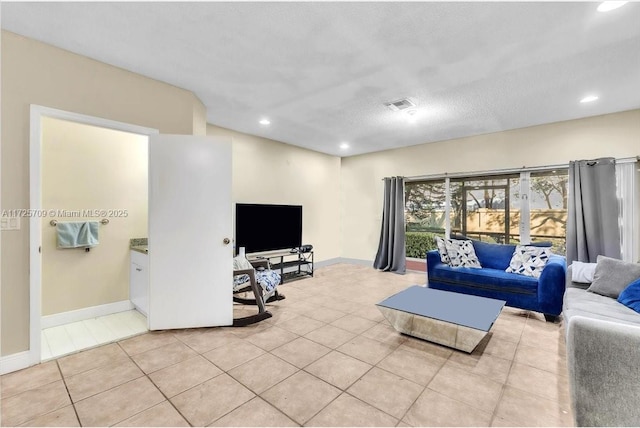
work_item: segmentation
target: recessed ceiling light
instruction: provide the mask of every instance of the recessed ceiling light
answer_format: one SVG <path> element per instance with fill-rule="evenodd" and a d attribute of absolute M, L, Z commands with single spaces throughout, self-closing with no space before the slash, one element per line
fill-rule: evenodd
<path fill-rule="evenodd" d="M 344 142 L 342 143 L 341 143 L 339 147 L 340 147 L 340 149 L 344 150 L 349 148 L 350 147 L 348 143 Z"/>
<path fill-rule="evenodd" d="M 589 103 L 595 101 L 599 99 L 599 97 L 595 95 L 588 95 L 590 96 L 586 96 L 580 100 L 580 103 Z"/>
<path fill-rule="evenodd" d="M 413 109 L 414 110 L 409 110 L 405 113 L 408 115 L 408 121 L 410 124 L 414 124 L 417 122 L 417 118 L 418 114 L 417 115 L 417 110 Z"/>
<path fill-rule="evenodd" d="M 271 123 L 269 119 L 263 118 L 265 119 L 262 119 L 258 122 L 262 125 L 269 125 Z"/>
<path fill-rule="evenodd" d="M 627 1 L 603 1 L 596 9 L 600 12 L 607 12 L 621 7 L 628 3 Z"/>

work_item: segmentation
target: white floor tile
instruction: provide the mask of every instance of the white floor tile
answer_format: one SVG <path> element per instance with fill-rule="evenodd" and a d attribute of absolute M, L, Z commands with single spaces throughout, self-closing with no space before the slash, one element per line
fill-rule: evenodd
<path fill-rule="evenodd" d="M 85 326 L 90 332 L 93 338 L 100 344 L 108 343 L 116 340 L 119 337 L 112 331 L 103 323 L 99 321 L 99 318 L 95 318 L 91 319 L 82 321 Z"/>
<path fill-rule="evenodd" d="M 146 328 L 147 324 L 147 317 L 138 311 L 136 310 L 131 310 L 133 311 L 129 311 L 132 316 L 137 319 L 141 321 L 145 326 Z"/>
<path fill-rule="evenodd" d="M 68 354 L 99 345 L 112 342 L 135 335 L 147 332 L 147 318 L 135 310 L 131 310 L 45 329 L 41 333 L 41 360 L 46 360 Z"/>
<path fill-rule="evenodd" d="M 76 349 L 84 349 L 96 346 L 99 344 L 95 338 L 91 334 L 91 333 L 82 321 L 71 323 L 64 326 Z"/>
<path fill-rule="evenodd" d="M 101 322 L 109 328 L 118 338 L 122 338 L 130 336 L 136 334 L 135 330 L 131 327 L 127 321 L 118 313 L 98 318 L 98 321 Z"/>
<path fill-rule="evenodd" d="M 41 360 L 44 361 L 53 358 L 53 354 L 52 354 L 47 340 L 43 330 L 42 332 L 41 330 Z"/>
<path fill-rule="evenodd" d="M 118 314 L 114 314 L 119 316 L 121 320 L 127 323 L 128 326 L 137 334 L 143 333 L 147 331 L 147 320 L 145 316 L 140 313 L 136 310 L 132 310 L 130 311 L 122 312 Z"/>
<path fill-rule="evenodd" d="M 74 352 L 77 349 L 74 345 L 64 326 L 58 326 L 46 329 L 43 331 L 46 337 L 52 356 L 55 357 Z"/>
<path fill-rule="evenodd" d="M 111 318 L 119 320 L 125 323 L 129 324 L 132 322 L 136 322 L 138 318 L 135 318 L 134 312 L 137 312 L 134 310 L 130 310 L 128 311 L 124 311 L 109 315 Z"/>

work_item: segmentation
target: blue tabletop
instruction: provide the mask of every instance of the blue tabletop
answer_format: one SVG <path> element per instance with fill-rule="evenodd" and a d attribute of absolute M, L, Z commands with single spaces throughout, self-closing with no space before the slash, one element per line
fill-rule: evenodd
<path fill-rule="evenodd" d="M 480 330 L 488 331 L 499 315 L 506 301 L 428 288 L 415 285 L 384 300 L 377 305 L 447 322 Z"/>

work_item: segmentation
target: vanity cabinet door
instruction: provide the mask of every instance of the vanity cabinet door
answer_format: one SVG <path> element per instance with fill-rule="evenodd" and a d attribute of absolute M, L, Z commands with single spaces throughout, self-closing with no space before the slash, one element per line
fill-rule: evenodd
<path fill-rule="evenodd" d="M 130 300 L 139 311 L 146 316 L 148 315 L 148 293 L 149 275 L 147 266 L 144 259 L 135 256 L 143 256 L 146 260 L 147 256 L 132 251 L 132 260 L 130 264 Z"/>

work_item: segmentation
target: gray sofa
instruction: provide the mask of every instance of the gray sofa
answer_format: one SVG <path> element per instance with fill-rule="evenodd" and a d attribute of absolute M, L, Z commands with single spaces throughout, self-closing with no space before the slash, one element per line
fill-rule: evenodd
<path fill-rule="evenodd" d="M 619 303 L 614 299 L 586 291 L 589 285 L 571 282 L 572 274 L 570 266 L 567 273 L 567 284 L 563 304 L 563 314 L 565 326 L 568 371 L 572 404 L 577 426 L 640 426 L 640 314 Z"/>

